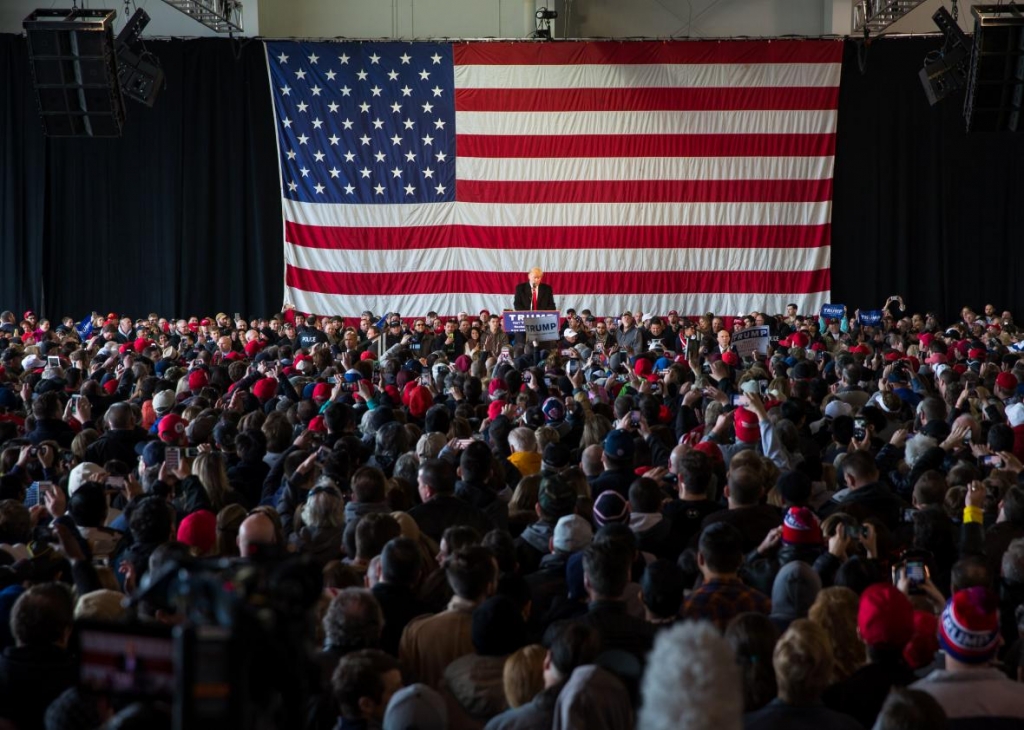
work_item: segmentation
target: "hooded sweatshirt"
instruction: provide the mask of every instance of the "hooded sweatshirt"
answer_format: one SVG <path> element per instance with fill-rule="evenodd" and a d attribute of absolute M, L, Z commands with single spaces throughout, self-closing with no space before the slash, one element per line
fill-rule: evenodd
<path fill-rule="evenodd" d="M 556 703 L 553 730 L 574 730 L 581 727 L 590 730 L 629 730 L 634 727 L 634 719 L 629 692 L 623 683 L 613 674 L 595 665 L 583 665 L 575 669 L 559 695 Z"/>
<path fill-rule="evenodd" d="M 549 523 L 539 521 L 531 524 L 524 530 L 519 539 L 531 546 L 531 547 L 545 555 L 549 554 L 549 541 L 553 536 L 553 532 L 554 526 Z"/>
<path fill-rule="evenodd" d="M 542 459 L 541 454 L 535 452 L 514 452 L 508 457 L 508 461 L 519 470 L 520 474 L 524 477 L 533 475 L 540 472 Z"/>
<path fill-rule="evenodd" d="M 346 525 L 356 521 L 367 514 L 376 513 L 391 513 L 391 509 L 386 501 L 366 503 L 351 501 L 345 504 L 344 512 Z"/>
<path fill-rule="evenodd" d="M 772 612 L 769 617 L 781 633 L 795 620 L 806 617 L 810 608 L 821 589 L 821 581 L 817 573 L 807 564 L 801 561 L 793 561 L 782 567 L 775 579 L 772 590 Z"/>
<path fill-rule="evenodd" d="M 636 536 L 639 548 L 641 552 L 650 554 L 657 558 L 667 558 L 674 559 L 682 549 L 682 545 L 675 549 L 672 544 L 672 525 L 670 521 L 665 519 L 661 513 L 645 513 L 635 512 L 630 514 L 629 526 Z"/>

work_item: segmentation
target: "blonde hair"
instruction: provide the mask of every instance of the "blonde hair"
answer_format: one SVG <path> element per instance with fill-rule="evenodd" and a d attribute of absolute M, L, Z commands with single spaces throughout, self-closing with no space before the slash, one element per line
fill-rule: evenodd
<path fill-rule="evenodd" d="M 759 363 L 741 374 L 736 383 L 737 389 L 738 391 L 742 391 L 741 386 L 745 383 L 751 381 L 768 380 L 768 374 Z"/>
<path fill-rule="evenodd" d="M 240 504 L 232 504 L 224 507 L 217 513 L 216 522 L 216 552 L 219 557 L 239 557 L 237 538 L 241 523 L 247 516 L 247 510 Z"/>
<path fill-rule="evenodd" d="M 777 642 L 773 655 L 773 664 L 776 674 L 779 700 L 794 705 L 808 705 L 817 701 L 831 682 L 834 658 L 829 636 L 819 624 L 807 619 L 795 620 Z"/>
<path fill-rule="evenodd" d="M 747 468 L 755 472 L 764 487 L 767 487 L 764 461 L 759 453 L 752 449 L 745 449 L 734 454 L 729 464 L 729 473 L 733 472 L 738 469 Z"/>
<path fill-rule="evenodd" d="M 196 458 L 192 468 L 193 472 L 200 482 L 208 497 L 214 512 L 218 512 L 225 506 L 225 502 L 230 490 L 230 486 L 223 457 L 218 453 L 208 452 L 210 453 L 200 453 Z"/>
<path fill-rule="evenodd" d="M 345 504 L 340 491 L 334 481 L 326 477 L 320 477 L 301 509 L 301 518 L 304 525 L 319 528 L 335 528 L 344 526 L 345 522 L 344 508 Z M 325 487 L 326 491 L 319 491 L 313 494 L 317 487 Z"/>
<path fill-rule="evenodd" d="M 109 622 L 117 622 L 126 618 L 126 610 L 122 605 L 125 594 L 112 590 L 100 589 L 84 594 L 79 598 L 74 611 L 74 620 L 93 620 Z"/>
<path fill-rule="evenodd" d="M 246 430 L 262 430 L 262 426 L 266 419 L 266 414 L 261 410 L 256 410 L 247 414 L 241 418 L 238 424 L 238 432 L 240 433 Z"/>
<path fill-rule="evenodd" d="M 724 408 L 718 401 L 712 401 L 706 406 L 704 415 L 705 421 L 705 426 L 709 429 L 715 425 L 719 416 L 724 412 Z"/>
<path fill-rule="evenodd" d="M 603 444 L 605 438 L 612 429 L 611 421 L 605 415 L 590 413 L 584 422 L 583 433 L 581 439 L 579 448 L 580 452 L 589 446 L 597 444 Z"/>
<path fill-rule="evenodd" d="M 831 639 L 834 659 L 833 668 L 835 681 L 840 681 L 848 677 L 866 662 L 866 649 L 857 632 L 857 620 L 859 605 L 859 596 L 851 588 L 837 586 L 823 589 L 817 596 L 808 613 L 808 618 L 823 628 Z"/>
<path fill-rule="evenodd" d="M 588 499 L 592 496 L 589 482 L 587 481 L 586 477 L 579 465 L 570 467 L 560 473 L 562 477 L 576 492 L 578 497 Z"/>
<path fill-rule="evenodd" d="M 784 399 L 788 399 L 790 392 L 790 382 L 788 378 L 780 377 L 776 377 L 769 382 L 767 390 L 770 394 L 773 393 L 778 397 Z"/>
<path fill-rule="evenodd" d="M 187 406 L 182 413 L 182 419 L 190 423 L 198 418 L 202 411 L 202 409 L 198 406 Z"/>
<path fill-rule="evenodd" d="M 840 525 L 849 525 L 854 526 L 858 524 L 856 519 L 847 513 L 843 512 L 835 512 L 824 519 L 821 523 L 821 528 L 823 536 L 827 539 L 836 535 Z"/>
<path fill-rule="evenodd" d="M 540 473 L 524 477 L 520 480 L 515 489 L 509 502 L 509 508 L 510 514 L 520 512 L 526 512 L 533 514 L 538 501 L 539 493 L 539 487 L 541 478 Z"/>
<path fill-rule="evenodd" d="M 77 434 L 73 439 L 71 445 L 71 450 L 73 454 L 80 462 L 84 460 L 85 452 L 90 445 L 99 439 L 99 433 L 94 429 L 84 429 Z"/>
<path fill-rule="evenodd" d="M 517 708 L 532 700 L 535 695 L 544 689 L 543 666 L 547 651 L 541 644 L 532 644 L 523 647 L 506 658 L 503 670 L 503 683 L 505 695 L 510 708 Z"/>
<path fill-rule="evenodd" d="M 550 443 L 559 443 L 560 436 L 557 430 L 549 426 L 541 426 L 536 430 L 535 435 L 537 443 L 537 451 L 542 454 L 545 447 Z"/>

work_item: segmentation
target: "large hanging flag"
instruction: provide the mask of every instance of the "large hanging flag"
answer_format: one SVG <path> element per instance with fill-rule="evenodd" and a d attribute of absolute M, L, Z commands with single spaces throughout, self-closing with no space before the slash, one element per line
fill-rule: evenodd
<path fill-rule="evenodd" d="M 660 313 L 782 311 L 790 300 L 813 312 L 829 299 L 831 198 L 842 43 L 837 41 L 674 42 L 266 43 L 279 146 L 285 251 L 285 301 L 315 313 L 354 315 L 364 310 L 410 313 L 498 310 L 511 307 L 514 288 L 534 265 L 543 269 L 560 307 L 588 307 L 598 314 L 616 315 L 626 309 Z"/>

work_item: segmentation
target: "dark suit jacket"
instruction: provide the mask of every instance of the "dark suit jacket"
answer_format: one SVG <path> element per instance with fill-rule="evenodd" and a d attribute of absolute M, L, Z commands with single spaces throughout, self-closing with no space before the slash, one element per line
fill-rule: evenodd
<path fill-rule="evenodd" d="M 531 288 L 529 282 L 523 282 L 516 286 L 513 309 L 521 311 L 526 310 L 557 310 L 552 289 L 549 285 L 542 283 L 538 284 L 537 299 L 537 305 L 534 309 L 532 305 L 532 297 Z"/>
<path fill-rule="evenodd" d="M 743 536 L 743 552 L 747 553 L 757 548 L 771 529 L 782 525 L 782 514 L 776 507 L 765 504 L 727 509 L 713 512 L 705 517 L 702 524 L 702 530 L 714 523 L 723 522 L 731 524 L 739 529 Z"/>
<path fill-rule="evenodd" d="M 85 460 L 103 466 L 107 461 L 116 459 L 130 465 L 137 460 L 135 445 L 146 438 L 146 433 L 140 429 L 130 430 L 109 430 L 86 449 Z"/>
<path fill-rule="evenodd" d="M 380 605 L 385 619 L 380 641 L 380 648 L 397 658 L 400 638 L 405 626 L 415 617 L 430 612 L 430 608 L 418 600 L 410 588 L 384 582 L 379 582 L 371 590 Z"/>
<path fill-rule="evenodd" d="M 467 525 L 475 528 L 482 536 L 495 527 L 490 518 L 480 509 L 451 494 L 442 494 L 409 510 L 409 515 L 415 520 L 421 531 L 439 544 L 443 533 L 447 527 L 455 525 Z"/>
<path fill-rule="evenodd" d="M 627 613 L 625 601 L 613 601 L 597 600 L 589 604 L 587 613 L 578 620 L 596 629 L 602 638 L 602 651 L 620 650 L 634 655 L 641 663 L 645 662 L 654 640 L 655 630 L 654 625 L 634 617 Z"/>
<path fill-rule="evenodd" d="M 878 482 L 874 482 L 850 491 L 844 496 L 841 502 L 830 500 L 818 510 L 818 516 L 823 519 L 836 512 L 844 512 L 863 522 L 867 517 L 874 517 L 882 521 L 891 532 L 899 531 L 902 509 L 909 506 L 886 486 Z"/>

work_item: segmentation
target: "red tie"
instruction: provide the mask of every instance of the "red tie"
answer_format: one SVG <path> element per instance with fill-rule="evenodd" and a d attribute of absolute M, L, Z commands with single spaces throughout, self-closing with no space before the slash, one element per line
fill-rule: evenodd
<path fill-rule="evenodd" d="M 532 287 L 532 305 L 531 309 L 536 311 L 537 307 L 537 291 L 536 287 Z"/>

